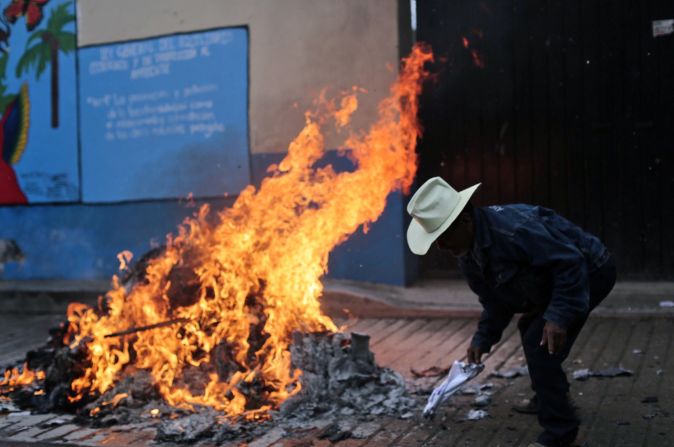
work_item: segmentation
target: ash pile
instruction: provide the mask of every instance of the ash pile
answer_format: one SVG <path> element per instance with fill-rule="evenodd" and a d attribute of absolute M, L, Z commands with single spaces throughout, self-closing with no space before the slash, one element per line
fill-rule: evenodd
<path fill-rule="evenodd" d="M 233 440 L 248 441 L 262 435 L 272 429 L 277 429 L 288 435 L 313 427 L 331 430 L 330 437 L 341 439 L 360 436 L 357 432 L 353 432 L 338 427 L 353 425 L 359 421 L 368 421 L 380 416 L 392 416 L 404 419 L 412 417 L 418 402 L 407 394 L 404 378 L 395 371 L 377 366 L 369 349 L 369 336 L 353 333 L 351 337 L 343 333 L 322 333 L 308 334 L 294 333 L 291 349 L 293 367 L 301 369 L 301 390 L 281 404 L 280 408 L 270 412 L 270 419 L 262 421 L 218 421 L 218 414 L 210 409 L 159 423 L 157 430 L 157 441 L 189 442 L 206 438 L 216 442 Z"/>
<path fill-rule="evenodd" d="M 280 410 L 281 414 L 298 418 L 314 417 L 318 413 L 329 412 L 344 416 L 359 415 L 388 415 L 410 418 L 417 402 L 406 394 L 405 381 L 400 374 L 390 369 L 377 366 L 369 349 L 369 336 L 355 333 L 349 339 L 344 333 L 328 334 L 311 334 L 307 335 L 295 333 L 291 350 L 293 364 L 303 371 L 301 382 L 302 388 L 300 392 L 282 404 Z"/>
<path fill-rule="evenodd" d="M 5 387 L 0 393 L 11 398 L 17 407 L 40 413 L 57 411 L 75 414 L 77 423 L 96 427 L 128 425 L 130 430 L 152 428 L 156 429 L 156 440 L 189 443 L 202 440 L 247 442 L 260 436 L 272 429 L 280 429 L 289 435 L 318 422 L 323 426 L 345 421 L 365 421 L 381 416 L 412 418 L 417 402 L 406 393 L 405 380 L 395 371 L 377 366 L 369 347 L 369 337 L 365 335 L 336 333 L 293 334 L 291 349 L 292 366 L 303 371 L 300 379 L 301 389 L 264 418 L 253 420 L 229 418 L 209 407 L 196 407 L 194 411 L 172 407 L 163 401 L 154 386 L 149 373 L 140 369 L 128 374 L 109 391 L 88 402 L 72 402 L 68 399 L 70 384 L 81 373 L 85 356 L 81 351 L 64 346 L 60 342 L 64 329 L 63 325 L 52 330 L 48 343 L 40 349 L 28 353 L 26 363 L 31 370 L 44 372 L 44 376 L 28 385 Z M 195 370 L 191 379 L 197 387 L 204 376 Z M 341 431 L 339 436 L 348 437 L 352 434 Z M 252 389 L 240 390 L 250 396 Z"/>

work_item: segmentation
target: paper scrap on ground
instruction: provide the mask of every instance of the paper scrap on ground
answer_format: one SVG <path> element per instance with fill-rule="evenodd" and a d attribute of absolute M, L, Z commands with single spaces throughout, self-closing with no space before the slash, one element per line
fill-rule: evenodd
<path fill-rule="evenodd" d="M 620 367 L 614 367 L 608 368 L 602 370 L 594 371 L 586 368 L 573 371 L 572 375 L 573 379 L 581 381 L 588 379 L 590 377 L 610 377 L 629 376 L 633 376 L 633 371 Z"/>
<path fill-rule="evenodd" d="M 489 377 L 494 377 L 510 379 L 515 378 L 519 376 L 523 376 L 528 374 L 528 369 L 526 365 L 522 367 L 518 367 L 507 370 L 497 370 L 490 373 Z"/>
<path fill-rule="evenodd" d="M 460 393 L 463 395 L 480 395 L 483 391 L 492 389 L 495 385 L 491 382 L 487 382 L 485 383 L 479 384 L 467 385 L 461 388 Z"/>
<path fill-rule="evenodd" d="M 478 407 L 484 407 L 488 406 L 491 402 L 491 393 L 487 392 L 485 392 L 485 393 L 477 395 L 474 400 L 474 405 Z"/>
<path fill-rule="evenodd" d="M 447 376 L 443 382 L 433 390 L 423 411 L 423 417 L 433 417 L 438 406 L 444 402 L 452 395 L 458 391 L 460 387 L 479 374 L 484 368 L 484 364 L 467 364 L 463 362 L 455 361 L 454 362 Z"/>
<path fill-rule="evenodd" d="M 421 371 L 418 371 L 413 368 L 409 369 L 415 378 L 435 377 L 444 376 L 449 372 L 449 368 L 442 368 L 437 366 L 433 366 Z"/>
<path fill-rule="evenodd" d="M 482 419 L 488 416 L 488 413 L 484 410 L 470 410 L 467 415 L 466 414 L 465 420 L 473 421 Z"/>

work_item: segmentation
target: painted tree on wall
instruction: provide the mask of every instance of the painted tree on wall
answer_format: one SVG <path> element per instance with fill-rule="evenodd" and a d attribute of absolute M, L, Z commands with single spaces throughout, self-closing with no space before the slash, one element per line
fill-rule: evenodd
<path fill-rule="evenodd" d="M 38 80 L 49 64 L 51 71 L 51 128 L 57 128 L 59 124 L 59 52 L 66 54 L 75 50 L 76 46 L 76 35 L 72 32 L 63 30 L 66 26 L 76 20 L 75 15 L 71 13 L 71 2 L 59 5 L 51 11 L 46 27 L 34 31 L 27 40 L 26 49 L 16 67 L 16 76 L 18 77 L 32 69 L 36 69 L 35 75 Z"/>

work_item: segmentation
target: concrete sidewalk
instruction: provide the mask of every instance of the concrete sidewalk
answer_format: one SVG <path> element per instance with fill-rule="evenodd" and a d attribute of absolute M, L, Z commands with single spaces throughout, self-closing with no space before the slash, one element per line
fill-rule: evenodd
<path fill-rule="evenodd" d="M 325 301 L 327 306 L 337 306 L 341 303 L 357 316 L 379 317 L 478 317 L 482 309 L 476 296 L 464 280 L 425 280 L 407 288 L 359 282 L 327 280 L 325 284 Z M 674 282 L 618 282 L 611 293 L 592 314 L 596 316 L 609 317 L 674 317 L 674 308 L 661 306 L 661 301 L 674 301 Z M 332 313 L 338 309 L 330 307 Z"/>
<path fill-rule="evenodd" d="M 463 280 L 425 280 L 407 288 L 361 282 L 328 279 L 324 281 L 325 288 L 322 300 L 324 311 L 330 315 L 341 317 L 351 315 L 362 317 L 384 318 L 416 317 L 420 318 L 475 317 L 482 311 L 477 298 Z M 4 313 L 60 313 L 64 311 L 68 303 L 74 301 L 95 303 L 98 296 L 107 292 L 110 283 L 106 280 L 60 280 L 35 280 L 31 281 L 0 281 L 0 305 Z M 674 317 L 674 308 L 661 307 L 661 301 L 674 301 L 674 282 L 619 282 L 611 293 L 592 315 L 608 317 Z"/>

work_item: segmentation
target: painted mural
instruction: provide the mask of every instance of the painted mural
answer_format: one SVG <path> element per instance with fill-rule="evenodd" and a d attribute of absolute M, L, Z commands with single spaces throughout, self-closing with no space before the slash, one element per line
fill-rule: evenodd
<path fill-rule="evenodd" d="M 192 194 L 194 198 L 219 197 L 226 193 L 236 194 L 251 182 L 248 143 L 248 36 L 246 28 L 222 28 L 79 48 L 81 133 L 82 200 L 89 203 L 178 198 Z"/>
<path fill-rule="evenodd" d="M 76 42 L 74 5 L 72 1 L 54 0 L 12 0 L 0 3 L 2 12 L 0 16 L 0 144 L 0 204 L 15 204 L 79 201 L 75 59 Z"/>

